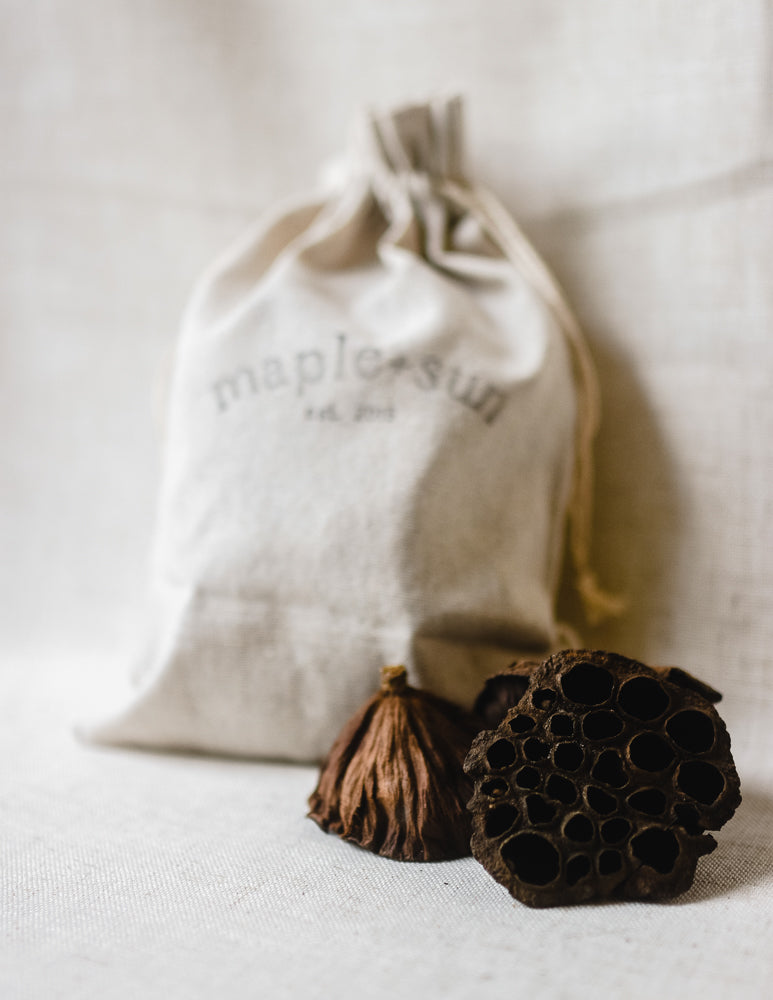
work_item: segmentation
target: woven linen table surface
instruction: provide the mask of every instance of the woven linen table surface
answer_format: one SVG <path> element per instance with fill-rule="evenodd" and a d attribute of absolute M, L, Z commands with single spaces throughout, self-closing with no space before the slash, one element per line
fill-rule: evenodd
<path fill-rule="evenodd" d="M 67 719 L 75 705 L 62 676 L 84 673 L 83 666 L 62 661 L 43 671 L 34 691 L 28 684 L 29 669 L 13 669 L 3 695 L 4 724 L 0 733 L 0 996 L 14 1000 L 31 997 L 115 998 L 302 997 L 386 998 L 400 995 L 445 998 L 524 996 L 580 998 L 606 996 L 678 998 L 688 992 L 708 998 L 765 997 L 773 979 L 773 844 L 773 783 L 770 766 L 760 767 L 745 731 L 771 723 L 751 702 L 732 706 L 745 802 L 718 836 L 719 847 L 700 863 L 694 887 L 685 895 L 668 903 L 613 903 L 536 911 L 517 903 L 472 859 L 430 864 L 406 864 L 379 858 L 323 833 L 305 815 L 305 801 L 317 778 L 315 768 L 85 748 L 72 739 Z"/>

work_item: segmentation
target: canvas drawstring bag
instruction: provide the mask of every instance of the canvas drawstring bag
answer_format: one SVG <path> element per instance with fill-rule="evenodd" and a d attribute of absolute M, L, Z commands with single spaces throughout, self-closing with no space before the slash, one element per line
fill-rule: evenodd
<path fill-rule="evenodd" d="M 92 739 L 116 743 L 298 760 L 321 758 L 346 719 L 372 693 L 382 664 L 407 663 L 412 683 L 469 706 L 484 679 L 516 657 L 545 653 L 561 641 L 554 608 L 567 532 L 579 589 L 592 616 L 607 606 L 589 568 L 591 446 L 599 415 L 593 369 L 580 331 L 548 271 L 504 209 L 463 173 L 459 100 L 443 100 L 363 118 L 332 190 L 280 210 L 213 266 L 196 289 L 183 324 L 170 386 L 161 495 L 152 571 L 154 612 L 130 704 L 87 732 Z"/>

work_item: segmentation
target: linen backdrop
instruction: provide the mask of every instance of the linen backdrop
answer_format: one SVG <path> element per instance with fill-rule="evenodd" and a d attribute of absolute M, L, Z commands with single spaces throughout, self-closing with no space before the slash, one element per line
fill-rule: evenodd
<path fill-rule="evenodd" d="M 773 674 L 770 553 L 773 542 L 773 161 L 772 4 L 766 0 L 514 0 L 393 0 L 388 4 L 335 0 L 113 0 L 1 0 L 0 5 L 0 261 L 2 570 L 0 574 L 0 995 L 11 997 L 377 997 L 418 993 L 427 997 L 768 996 L 772 983 Z M 561 608 L 589 644 L 693 671 L 721 690 L 745 799 L 687 894 L 670 904 L 621 904 L 532 912 L 516 903 L 472 860 L 405 867 L 366 854 L 323 834 L 303 816 L 315 769 L 82 747 L 71 727 L 116 693 L 141 631 L 158 472 L 159 402 L 182 308 L 199 271 L 274 200 L 310 188 L 319 165 L 340 148 L 351 117 L 363 104 L 381 108 L 440 92 L 465 96 L 471 172 L 503 198 L 559 278 L 585 329 L 600 376 L 604 421 L 598 441 L 594 557 L 604 583 L 627 596 L 629 612 L 599 629 L 586 629 L 569 592 Z"/>

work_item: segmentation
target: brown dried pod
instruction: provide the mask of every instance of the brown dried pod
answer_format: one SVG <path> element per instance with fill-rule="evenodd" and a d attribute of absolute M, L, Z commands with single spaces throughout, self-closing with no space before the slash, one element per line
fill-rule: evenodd
<path fill-rule="evenodd" d="M 520 901 L 535 907 L 576 903 L 609 896 L 656 899 L 677 895 L 691 886 L 699 857 L 717 847 L 707 830 L 720 828 L 740 804 L 740 782 L 732 760 L 729 733 L 712 704 L 719 693 L 677 668 L 653 669 L 626 657 L 601 651 L 569 650 L 554 654 L 532 672 L 524 696 L 494 731 L 483 731 L 474 742 L 464 768 L 474 778 L 472 851 L 477 860 Z"/>
<path fill-rule="evenodd" d="M 344 727 L 322 765 L 318 785 L 309 800 L 310 816 L 323 828 L 380 855 L 403 861 L 431 861 L 470 855 L 471 818 L 466 806 L 472 792 L 472 782 L 463 772 L 462 763 L 479 726 L 473 716 L 444 699 L 409 686 L 405 667 L 384 667 L 381 688 Z"/>
<path fill-rule="evenodd" d="M 540 665 L 540 661 L 530 660 L 517 660 L 487 679 L 474 704 L 474 713 L 480 717 L 486 728 L 493 729 L 497 727 L 509 712 L 520 700 L 527 689 L 532 672 Z M 680 668 L 656 666 L 653 669 L 666 680 L 695 691 L 714 704 L 721 699 L 721 694 L 707 684 Z"/>
<path fill-rule="evenodd" d="M 525 692 L 532 672 L 539 666 L 539 661 L 531 660 L 520 660 L 512 663 L 503 670 L 487 679 L 475 702 L 474 708 L 475 714 L 479 716 L 487 728 L 496 728 L 509 711 L 518 703 Z"/>

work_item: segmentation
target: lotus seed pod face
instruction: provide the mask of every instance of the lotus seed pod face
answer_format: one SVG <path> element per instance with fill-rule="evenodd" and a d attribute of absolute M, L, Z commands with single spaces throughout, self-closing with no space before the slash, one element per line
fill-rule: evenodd
<path fill-rule="evenodd" d="M 567 651 L 553 655 L 532 673 L 523 696 L 496 728 L 478 735 L 464 766 L 474 780 L 472 851 L 477 860 L 520 901 L 537 908 L 613 896 L 660 900 L 683 892 L 692 884 L 698 858 L 716 848 L 715 839 L 705 831 L 721 828 L 740 803 L 739 781 L 730 752 L 730 740 L 725 726 L 699 682 L 682 671 L 656 670 L 611 652 Z"/>

